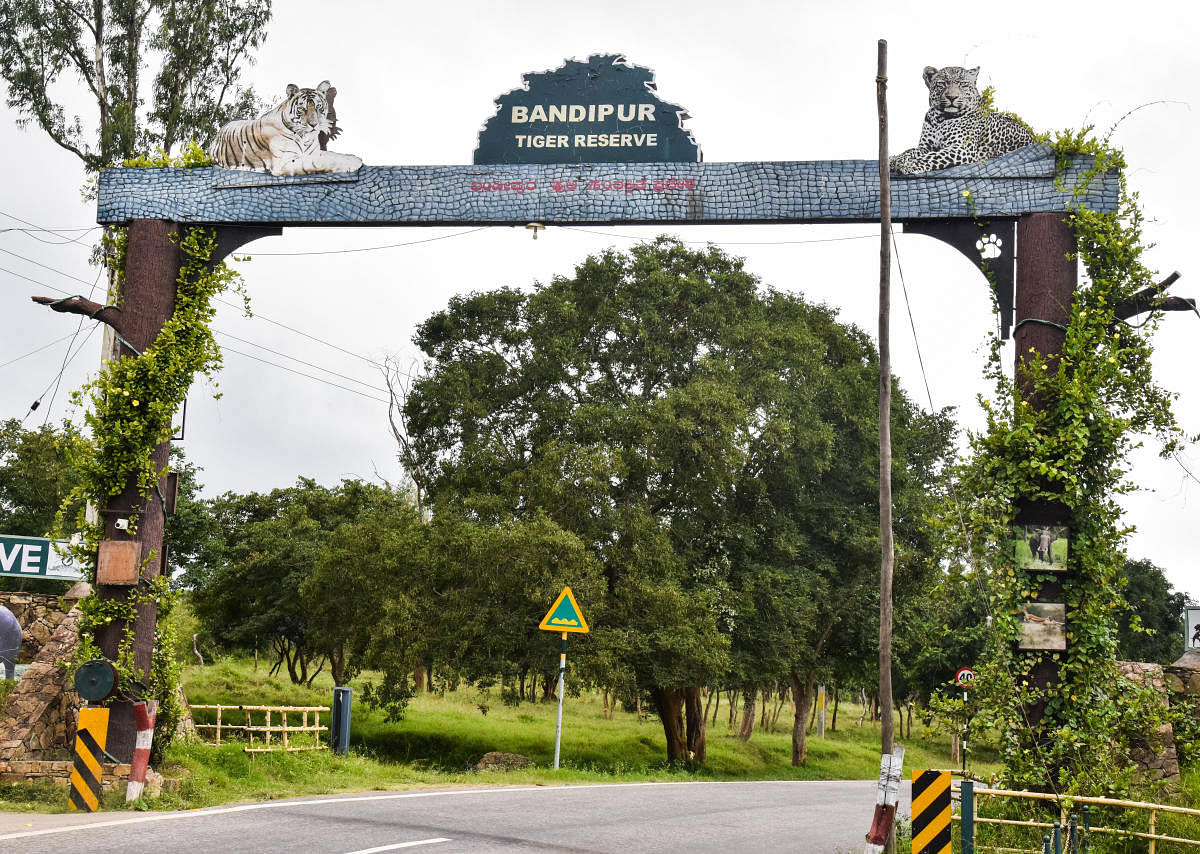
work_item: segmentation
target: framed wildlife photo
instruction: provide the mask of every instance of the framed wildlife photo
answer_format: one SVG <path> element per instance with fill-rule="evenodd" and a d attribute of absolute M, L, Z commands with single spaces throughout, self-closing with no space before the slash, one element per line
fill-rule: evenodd
<path fill-rule="evenodd" d="M 1028 524 L 1012 526 L 1011 550 L 1019 569 L 1034 571 L 1042 571 L 1065 572 L 1067 568 L 1069 528 L 1063 525 L 1041 525 Z"/>
<path fill-rule="evenodd" d="M 1018 649 L 1031 650 L 1066 650 L 1065 615 L 1065 605 L 1060 603 L 1040 603 L 1026 602 L 1022 607 L 1021 618 L 1021 632 L 1018 644 Z"/>
<path fill-rule="evenodd" d="M 1194 651 L 1200 652 L 1200 606 L 1187 606 L 1185 609 L 1185 650 Z"/>

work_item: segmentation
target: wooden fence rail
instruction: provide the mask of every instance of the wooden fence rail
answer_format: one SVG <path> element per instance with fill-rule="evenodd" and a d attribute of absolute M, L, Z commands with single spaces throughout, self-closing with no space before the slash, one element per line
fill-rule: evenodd
<path fill-rule="evenodd" d="M 222 743 L 223 735 L 227 742 L 231 737 L 244 740 L 248 743 L 244 750 L 248 753 L 270 752 L 275 750 L 293 752 L 297 751 L 329 749 L 329 743 L 321 744 L 321 733 L 329 730 L 320 724 L 321 713 L 329 713 L 329 707 L 296 706 L 218 705 L 191 704 L 192 710 L 216 711 L 216 723 L 196 723 L 196 731 L 215 731 L 215 740 L 206 743 L 219 747 Z M 312 734 L 314 744 L 297 746 L 291 744 L 290 738 L 298 734 Z M 223 716 L 230 713 L 244 713 L 244 723 L 233 723 Z M 251 713 L 262 713 L 263 724 L 255 724 Z M 278 748 L 271 745 L 274 734 L 280 736 Z M 255 734 L 260 737 L 263 746 L 255 747 Z M 279 723 L 272 725 L 272 715 L 277 715 Z M 300 715 L 300 724 L 295 724 L 295 715 Z M 289 724 L 288 714 L 293 715 L 293 723 Z M 309 714 L 313 714 L 313 723 L 309 723 Z"/>

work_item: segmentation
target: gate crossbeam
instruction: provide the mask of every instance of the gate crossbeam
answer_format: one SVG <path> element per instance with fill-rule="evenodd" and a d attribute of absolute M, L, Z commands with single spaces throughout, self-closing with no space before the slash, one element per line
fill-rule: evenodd
<path fill-rule="evenodd" d="M 297 226 L 425 225 L 628 224 L 847 223 L 879 221 L 878 163 L 867 160 L 769 162 L 541 164 L 505 166 L 365 166 L 355 173 L 282 177 L 210 167 L 154 169 L 110 168 L 100 174 L 97 222 L 122 225 L 134 219 L 157 219 L 185 223 Z M 982 164 L 961 166 L 922 176 L 892 176 L 892 218 L 897 221 L 1015 218 L 1027 213 L 1063 211 L 1093 159 L 1075 156 L 1060 175 L 1050 148 L 1038 143 Z M 1094 177 L 1079 200 L 1096 211 L 1116 210 L 1120 176 L 1114 171 Z"/>

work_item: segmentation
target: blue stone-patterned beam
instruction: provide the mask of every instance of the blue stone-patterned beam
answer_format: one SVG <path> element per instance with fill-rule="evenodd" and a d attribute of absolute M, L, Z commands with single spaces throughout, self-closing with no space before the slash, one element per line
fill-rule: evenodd
<path fill-rule="evenodd" d="M 355 173 L 286 177 L 214 168 L 108 168 L 100 174 L 97 223 L 118 224 L 141 218 L 181 222 L 298 225 L 443 225 L 604 224 L 837 223 L 878 221 L 878 167 L 874 160 L 839 161 L 529 165 L 515 166 L 365 166 Z M 989 219 L 1065 210 L 1071 198 L 1070 192 L 1093 162 L 1089 157 L 1074 157 L 1056 183 L 1055 157 L 1044 145 L 1032 145 L 987 163 L 956 167 L 925 176 L 892 176 L 892 216 L 895 221 L 966 218 Z M 1093 177 L 1080 200 L 1093 210 L 1114 211 L 1118 203 L 1119 174 L 1112 172 Z"/>

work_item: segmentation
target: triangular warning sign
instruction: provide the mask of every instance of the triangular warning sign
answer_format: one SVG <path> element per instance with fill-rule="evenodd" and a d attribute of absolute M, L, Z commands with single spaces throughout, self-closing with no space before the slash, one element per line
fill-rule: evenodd
<path fill-rule="evenodd" d="M 569 587 L 565 587 L 548 612 L 539 626 L 540 629 L 551 631 L 585 633 L 589 632 L 589 627 Z"/>

